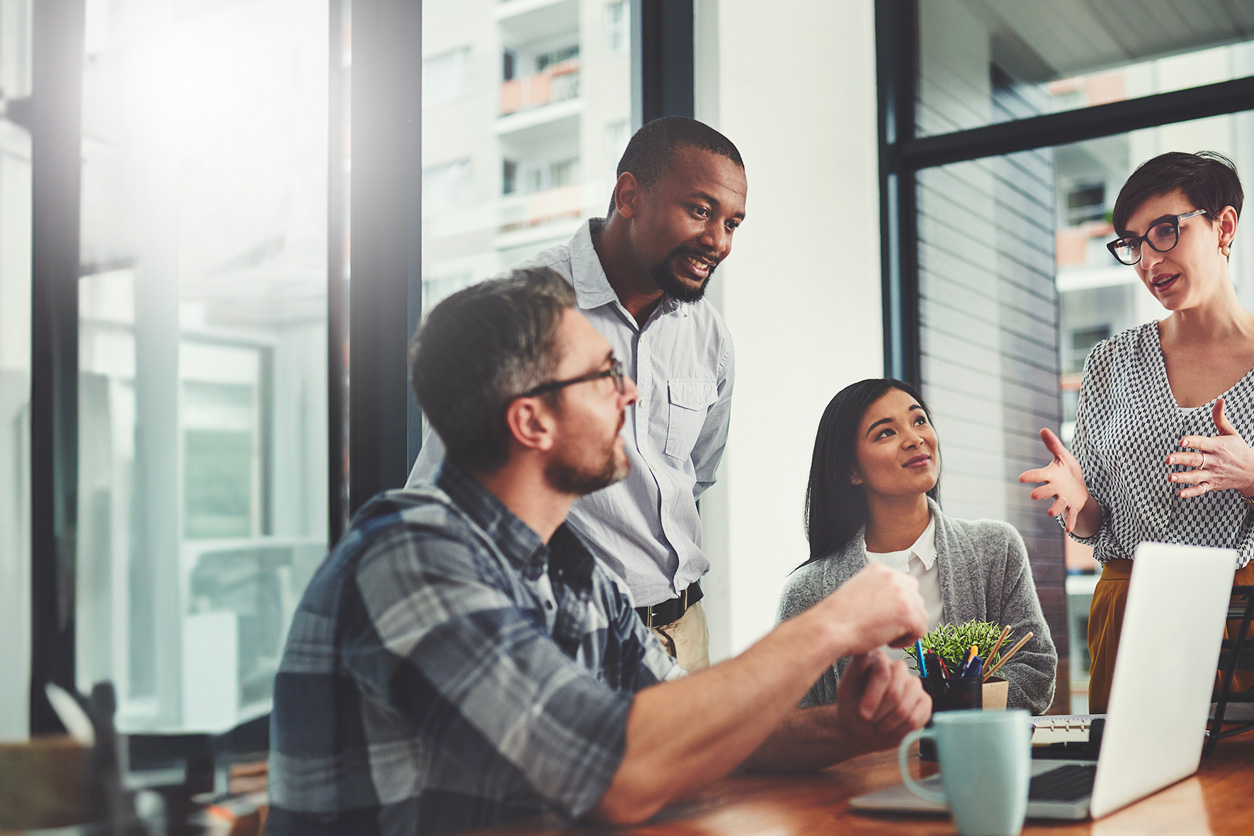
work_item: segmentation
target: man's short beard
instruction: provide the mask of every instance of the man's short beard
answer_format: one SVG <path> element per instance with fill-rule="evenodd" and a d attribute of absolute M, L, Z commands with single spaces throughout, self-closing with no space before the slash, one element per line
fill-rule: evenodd
<path fill-rule="evenodd" d="M 625 461 L 623 468 L 618 467 L 613 450 L 607 459 L 603 468 L 594 472 L 564 462 L 556 461 L 549 462 L 544 473 L 549 484 L 554 490 L 568 495 L 581 496 L 592 493 L 624 479 L 628 474 L 630 467 Z"/>
<path fill-rule="evenodd" d="M 715 267 L 711 267 L 704 281 L 695 289 L 690 288 L 679 281 L 669 267 L 670 259 L 651 270 L 651 276 L 657 286 L 667 294 L 676 299 L 683 302 L 696 302 L 701 300 L 714 273 Z"/>

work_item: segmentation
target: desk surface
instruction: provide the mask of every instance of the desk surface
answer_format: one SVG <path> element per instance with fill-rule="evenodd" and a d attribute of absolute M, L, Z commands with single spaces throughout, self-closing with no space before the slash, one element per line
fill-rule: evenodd
<path fill-rule="evenodd" d="M 858 758 L 818 774 L 740 774 L 725 778 L 689 800 L 671 806 L 645 825 L 631 828 L 631 833 L 661 836 L 771 833 L 776 836 L 824 833 L 935 835 L 956 833 L 950 819 L 937 816 L 914 816 L 858 813 L 848 810 L 849 799 L 899 782 L 895 752 L 883 752 Z M 1027 822 L 1024 834 L 1188 834 L 1192 836 L 1247 836 L 1254 831 L 1254 732 L 1220 742 L 1211 758 L 1203 758 L 1198 774 L 1097 822 Z M 486 834 L 620 834 L 624 831 L 583 825 L 565 831 L 553 820 L 482 832 Z"/>

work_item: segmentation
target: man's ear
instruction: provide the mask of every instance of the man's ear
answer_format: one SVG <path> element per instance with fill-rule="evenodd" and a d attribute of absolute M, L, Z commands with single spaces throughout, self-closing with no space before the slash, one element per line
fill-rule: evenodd
<path fill-rule="evenodd" d="M 552 412 L 539 397 L 525 397 L 513 399 L 507 408 L 506 415 L 507 426 L 515 442 L 526 449 L 544 452 L 550 451 L 554 447 L 556 440 L 554 435 L 555 425 Z"/>
<path fill-rule="evenodd" d="M 642 186 L 631 172 L 623 172 L 617 179 L 613 193 L 616 212 L 625 218 L 631 218 L 634 213 L 635 204 L 642 190 Z"/>

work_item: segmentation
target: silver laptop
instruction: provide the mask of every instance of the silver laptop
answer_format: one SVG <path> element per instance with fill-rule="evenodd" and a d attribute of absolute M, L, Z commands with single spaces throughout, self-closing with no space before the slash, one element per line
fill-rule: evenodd
<path fill-rule="evenodd" d="M 1097 819 L 1193 774 L 1199 764 L 1237 556 L 1234 550 L 1146 542 L 1137 548 L 1102 742 L 1097 761 L 1035 760 L 1027 818 L 1054 819 Z M 850 809 L 887 812 L 946 812 L 946 808 L 917 798 L 903 784 L 852 799 Z M 1051 801 L 1037 796 L 1056 782 L 1078 782 L 1092 789 L 1053 793 Z M 940 791 L 940 775 L 927 778 L 922 784 Z"/>

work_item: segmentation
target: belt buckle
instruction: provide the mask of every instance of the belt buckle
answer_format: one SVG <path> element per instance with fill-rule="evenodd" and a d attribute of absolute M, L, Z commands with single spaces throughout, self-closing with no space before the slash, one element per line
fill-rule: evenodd
<path fill-rule="evenodd" d="M 680 618 L 684 615 L 688 607 L 688 595 L 691 584 L 681 592 L 678 600 L 680 607 Z M 653 622 L 655 610 L 659 607 L 667 603 L 665 601 L 659 604 L 651 606 L 647 608 L 646 628 L 653 629 Z"/>

